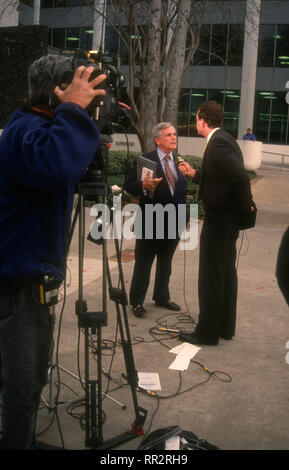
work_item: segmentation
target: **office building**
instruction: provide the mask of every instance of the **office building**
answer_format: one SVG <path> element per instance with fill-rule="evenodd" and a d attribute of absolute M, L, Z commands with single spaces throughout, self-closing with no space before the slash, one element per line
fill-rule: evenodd
<path fill-rule="evenodd" d="M 190 66 L 184 74 L 181 87 L 178 118 L 179 134 L 183 136 L 195 136 L 194 118 L 199 103 L 207 99 L 213 99 L 223 104 L 225 116 L 224 128 L 240 139 L 248 127 L 252 129 L 258 140 L 272 144 L 289 144 L 289 129 L 288 106 L 286 95 L 289 90 L 289 0 L 235 0 L 222 3 L 230 5 L 230 15 L 221 14 L 215 2 L 210 5 L 201 26 L 200 43 Z M 49 42 L 51 47 L 59 49 L 71 49 L 82 48 L 88 51 L 101 43 L 112 56 L 119 52 L 122 70 L 126 75 L 127 67 L 127 54 L 117 34 L 118 26 L 107 21 L 102 21 L 93 8 L 87 4 L 87 0 L 26 0 L 21 2 L 16 21 L 20 24 L 43 24 L 49 27 Z M 93 4 L 109 18 L 111 5 L 109 0 L 88 0 Z"/>

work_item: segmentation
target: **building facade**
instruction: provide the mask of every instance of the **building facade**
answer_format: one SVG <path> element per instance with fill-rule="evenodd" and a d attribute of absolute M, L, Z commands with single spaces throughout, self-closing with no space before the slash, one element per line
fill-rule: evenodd
<path fill-rule="evenodd" d="M 259 141 L 275 144 L 289 144 L 289 115 L 286 97 L 289 87 L 289 0 L 237 0 L 223 3 L 232 5 L 229 16 L 222 15 L 212 3 L 202 23 L 199 47 L 194 56 L 192 63 L 183 76 L 179 105 L 178 126 L 179 136 L 196 136 L 195 123 L 195 116 L 199 103 L 208 99 L 213 99 L 223 104 L 225 117 L 224 127 L 237 138 L 241 139 L 247 128 L 251 128 Z M 110 2 L 103 0 L 89 0 L 93 8 L 87 4 L 87 0 L 26 0 L 21 2 L 18 17 L 18 24 L 43 24 L 49 27 L 49 40 L 51 47 L 59 49 L 72 49 L 81 48 L 88 50 L 100 47 L 100 43 L 113 56 L 117 50 L 120 55 L 122 71 L 126 74 L 127 62 L 127 54 L 117 34 L 117 25 L 111 25 L 109 21 L 103 21 L 96 11 L 105 12 L 109 19 Z M 249 16 L 254 14 L 254 22 L 248 21 Z"/>

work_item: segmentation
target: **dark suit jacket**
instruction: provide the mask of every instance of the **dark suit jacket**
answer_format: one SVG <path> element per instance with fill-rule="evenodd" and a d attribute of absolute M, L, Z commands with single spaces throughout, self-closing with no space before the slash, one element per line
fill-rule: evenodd
<path fill-rule="evenodd" d="M 203 202 L 207 220 L 219 224 L 228 223 L 238 230 L 241 226 L 241 222 L 251 210 L 252 198 L 250 180 L 244 166 L 242 153 L 238 144 L 234 138 L 228 133 L 222 129 L 218 129 L 211 137 L 204 153 L 201 171 L 196 174 L 194 181 L 200 184 L 200 198 Z"/>
<path fill-rule="evenodd" d="M 187 186 L 186 179 L 179 170 L 177 165 L 175 164 L 178 177 L 174 194 L 172 195 L 168 184 L 159 158 L 156 150 L 142 155 L 146 158 L 156 162 L 157 163 L 156 178 L 163 178 L 157 186 L 152 197 L 148 197 L 143 191 L 141 182 L 137 178 L 136 164 L 131 172 L 128 176 L 125 185 L 125 190 L 132 195 L 139 196 L 139 205 L 142 211 L 143 229 L 143 234 L 145 227 L 145 206 L 148 204 L 160 204 L 164 207 L 168 204 L 173 204 L 176 209 L 176 217 L 174 221 L 176 228 L 176 233 L 178 230 L 178 204 L 186 204 L 186 194 Z M 164 221 L 164 233 L 166 238 L 168 224 L 168 220 L 165 214 Z M 155 227 L 155 220 L 154 225 Z"/>
<path fill-rule="evenodd" d="M 283 236 L 281 242 L 278 252 L 277 261 L 276 271 L 276 275 L 279 287 L 289 307 L 289 225 Z"/>

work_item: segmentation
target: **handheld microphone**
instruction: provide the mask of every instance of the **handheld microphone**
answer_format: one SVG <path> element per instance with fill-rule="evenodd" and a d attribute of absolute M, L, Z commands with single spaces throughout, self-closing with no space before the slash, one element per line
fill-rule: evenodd
<path fill-rule="evenodd" d="M 175 157 L 174 155 L 174 160 L 176 165 L 178 165 L 183 162 L 185 161 L 178 153 Z"/>
<path fill-rule="evenodd" d="M 174 157 L 174 161 L 176 166 L 178 166 L 182 163 L 184 162 L 185 164 L 185 160 L 178 154 L 175 156 Z M 183 170 L 179 170 L 183 175 L 184 176 L 186 177 L 188 175 L 187 171 L 183 172 Z"/>

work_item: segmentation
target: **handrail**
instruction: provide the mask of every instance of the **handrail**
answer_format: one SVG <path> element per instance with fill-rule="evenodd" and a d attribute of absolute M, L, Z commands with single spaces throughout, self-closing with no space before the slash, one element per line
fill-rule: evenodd
<path fill-rule="evenodd" d="M 284 169 L 285 163 L 285 157 L 288 157 L 289 159 L 289 154 L 280 153 L 274 152 L 270 152 L 262 151 L 262 153 L 277 155 L 280 155 L 282 157 L 281 162 L 281 171 L 285 170 Z"/>

